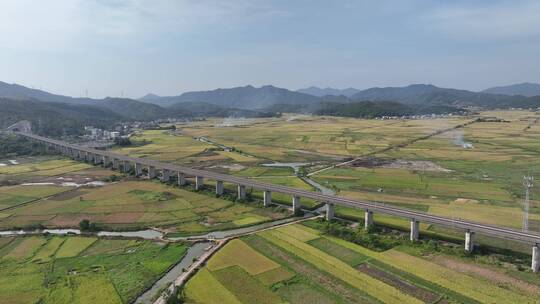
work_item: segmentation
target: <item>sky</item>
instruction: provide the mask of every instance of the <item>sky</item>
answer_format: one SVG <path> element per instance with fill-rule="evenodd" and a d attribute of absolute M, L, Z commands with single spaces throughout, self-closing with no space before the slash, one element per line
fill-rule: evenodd
<path fill-rule="evenodd" d="M 493 86 L 524 82 L 540 82 L 540 0 L 372 0 L 277 0 L 46 0 L 0 0 L 0 81 L 19 84 L 63 95 L 92 97 L 119 96 L 137 98 L 149 93 L 165 96 L 190 91 L 250 85 L 272 85 L 293 89 L 311 86 L 364 89 L 369 87 L 401 86 L 413 83 L 428 83 L 444 87 L 479 90 Z"/>

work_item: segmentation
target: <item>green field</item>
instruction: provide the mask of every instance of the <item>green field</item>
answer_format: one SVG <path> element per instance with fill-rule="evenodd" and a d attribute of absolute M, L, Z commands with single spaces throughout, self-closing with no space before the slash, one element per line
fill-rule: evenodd
<path fill-rule="evenodd" d="M 167 269 L 180 260 L 187 250 L 187 246 L 180 244 L 163 244 L 146 241 L 98 240 L 94 238 L 74 237 L 21 237 L 17 238 L 0 238 L 0 299 L 0 303 L 20 304 L 33 303 L 130 303 L 164 273 Z"/>
<path fill-rule="evenodd" d="M 143 156 L 166 160 L 169 149 L 182 149 L 174 161 L 185 162 L 179 158 L 189 154 L 185 161 L 196 166 L 278 184 L 311 189 L 286 168 L 264 168 L 261 163 L 298 161 L 311 163 L 306 169 L 313 172 L 344 159 L 363 156 L 386 161 L 393 165 L 373 165 L 365 163 L 322 171 L 311 177 L 319 183 L 336 191 L 341 195 L 359 199 L 376 201 L 444 216 L 506 226 L 519 229 L 521 225 L 523 198 L 522 176 L 526 174 L 540 175 L 540 129 L 538 113 L 527 111 L 488 111 L 469 117 L 399 120 L 375 120 L 310 116 L 263 119 L 254 119 L 240 126 L 220 127 L 220 119 L 177 125 L 177 135 L 172 135 L 165 131 L 143 131 L 140 137 L 147 141 L 145 145 L 119 151 L 135 155 L 133 151 L 148 149 L 153 151 Z M 253 156 L 251 160 L 224 157 L 220 151 L 201 153 L 217 147 L 192 139 L 196 137 L 203 137 Z M 540 187 L 535 187 L 532 192 L 530 229 L 540 232 Z M 477 122 L 455 130 L 418 140 L 435 132 L 487 117 L 496 117 L 501 121 Z M 275 194 L 276 201 L 287 203 L 291 198 Z M 462 142 L 471 144 L 472 148 L 464 149 Z M 310 207 L 317 202 L 305 202 Z M 255 197 L 260 199 L 260 193 L 254 192 Z"/>
<path fill-rule="evenodd" d="M 0 166 L 0 181 L 9 178 L 15 179 L 19 177 L 28 179 L 29 177 L 38 176 L 51 176 L 78 171 L 92 167 L 90 165 L 66 159 L 59 159 L 56 157 L 42 157 L 36 157 L 17 159 L 20 163 L 17 165 Z"/>
<path fill-rule="evenodd" d="M 46 186 L 18 185 L 16 186 L 8 186 L 0 187 L 0 211 L 4 209 L 12 208 L 18 205 L 23 204 L 34 201 L 38 199 L 43 198 L 74 189 L 72 187 L 52 186 Z"/>
<path fill-rule="evenodd" d="M 481 115 L 500 117 L 509 122 L 484 122 L 472 124 L 460 130 L 458 135 L 463 136 L 463 140 L 474 145 L 474 149 L 464 149 L 455 143 L 455 132 L 446 133 L 397 149 L 374 155 L 380 159 L 397 159 L 429 162 L 449 171 L 425 169 L 420 163 L 413 168 L 388 168 L 364 165 L 355 168 L 349 167 L 327 170 L 315 175 L 314 179 L 324 185 L 335 188 L 342 195 L 354 198 L 371 200 L 427 212 L 443 216 L 512 227 L 517 229 L 521 228 L 523 199 L 522 177 L 527 174 L 540 175 L 540 164 L 538 139 L 540 139 L 540 127 L 535 125 L 529 129 L 525 129 L 537 115 L 531 112 L 519 111 L 510 112 L 486 112 Z M 530 229 L 540 232 L 540 190 L 533 188 L 532 194 L 530 221 Z"/>
<path fill-rule="evenodd" d="M 186 234 L 193 234 L 216 230 L 228 229 L 250 225 L 274 219 L 283 218 L 287 214 L 280 212 L 276 212 L 271 208 L 259 208 L 254 204 L 244 204 L 211 197 L 205 194 L 200 194 L 155 182 L 145 181 L 124 181 L 96 188 L 80 188 L 27 205 L 7 210 L 0 220 L 0 229 L 21 228 L 34 226 L 57 227 L 78 227 L 79 222 L 83 219 L 87 219 L 95 223 L 102 228 L 113 229 L 141 229 L 149 227 L 166 227 L 167 231 Z"/>
<path fill-rule="evenodd" d="M 186 303 L 338 303 L 540 303 L 540 282 L 537 278 L 525 280 L 486 265 L 452 258 L 443 254 L 434 254 L 424 257 L 407 253 L 406 247 L 377 252 L 343 240 L 332 237 L 302 225 L 294 225 L 262 232 L 230 242 L 221 250 L 188 282 L 183 291 L 183 297 Z"/>

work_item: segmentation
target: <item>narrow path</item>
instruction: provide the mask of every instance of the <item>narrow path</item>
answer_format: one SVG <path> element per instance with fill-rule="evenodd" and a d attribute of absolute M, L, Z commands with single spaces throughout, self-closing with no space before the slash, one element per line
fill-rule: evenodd
<path fill-rule="evenodd" d="M 403 148 L 422 140 L 426 140 L 432 137 L 459 129 L 464 127 L 481 121 L 478 117 L 477 119 L 458 125 L 448 128 L 438 130 L 430 134 L 416 138 L 400 143 L 388 146 L 388 147 L 375 151 L 360 155 L 351 160 L 326 167 L 310 173 L 306 176 L 312 176 L 331 169 L 348 165 L 356 161 L 365 157 L 377 154 L 386 152 L 392 150 L 396 148 Z"/>
<path fill-rule="evenodd" d="M 183 286 L 206 262 L 209 258 L 230 241 L 237 238 L 257 233 L 290 225 L 313 219 L 321 216 L 310 215 L 303 218 L 276 225 L 242 233 L 231 236 L 215 241 L 214 245 L 197 259 L 188 269 L 179 276 L 176 279 L 166 290 L 153 304 L 166 304 L 168 295 L 174 295 L 177 289 Z M 214 241 L 211 237 L 208 241 Z M 135 302 L 138 303 L 146 303 L 144 302 Z"/>

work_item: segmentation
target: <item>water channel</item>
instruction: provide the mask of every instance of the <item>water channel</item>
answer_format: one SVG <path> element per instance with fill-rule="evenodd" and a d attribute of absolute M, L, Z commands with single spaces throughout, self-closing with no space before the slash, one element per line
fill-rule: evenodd
<path fill-rule="evenodd" d="M 189 248 L 186 254 L 179 263 L 169 270 L 166 274 L 153 284 L 153 286 L 138 297 L 134 303 L 137 304 L 141 304 L 152 303 L 154 299 L 158 297 L 158 293 L 162 292 L 164 287 L 170 286 L 184 271 L 186 269 L 197 259 L 204 254 L 207 250 L 213 243 L 211 242 L 199 242 L 201 243 L 196 243 Z"/>

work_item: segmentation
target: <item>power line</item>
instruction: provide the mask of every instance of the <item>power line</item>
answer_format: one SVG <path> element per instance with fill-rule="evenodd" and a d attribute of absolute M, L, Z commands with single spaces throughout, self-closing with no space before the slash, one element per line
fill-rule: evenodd
<path fill-rule="evenodd" d="M 528 232 L 529 227 L 529 208 L 530 190 L 533 186 L 534 177 L 527 175 L 529 176 L 524 176 L 523 180 L 523 184 L 525 189 L 525 197 L 524 208 L 523 221 L 522 228 L 523 232 Z"/>

